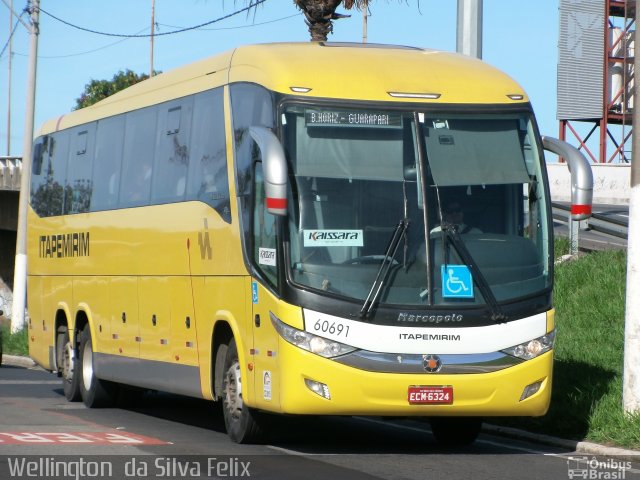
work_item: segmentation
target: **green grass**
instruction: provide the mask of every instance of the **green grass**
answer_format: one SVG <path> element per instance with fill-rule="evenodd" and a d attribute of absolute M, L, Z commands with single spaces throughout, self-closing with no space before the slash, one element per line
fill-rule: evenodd
<path fill-rule="evenodd" d="M 26 328 L 13 334 L 12 335 L 8 326 L 1 326 L 2 334 L 2 345 L 3 354 L 14 355 L 28 356 L 28 341 L 27 330 Z"/>
<path fill-rule="evenodd" d="M 506 421 L 509 425 L 556 436 L 632 448 L 640 448 L 640 416 L 630 418 L 625 415 L 622 406 L 622 379 L 623 371 L 626 259 L 626 251 L 617 250 L 589 254 L 579 259 L 556 266 L 554 298 L 557 330 L 552 398 L 550 410 L 546 416 L 534 419 L 515 419 Z"/>

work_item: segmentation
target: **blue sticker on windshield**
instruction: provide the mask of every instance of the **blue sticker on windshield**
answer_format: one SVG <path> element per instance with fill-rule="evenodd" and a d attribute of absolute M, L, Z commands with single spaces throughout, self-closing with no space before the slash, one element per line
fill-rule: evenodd
<path fill-rule="evenodd" d="M 471 273 L 469 269 L 466 265 L 450 265 L 442 265 L 441 269 L 442 283 L 442 294 L 443 298 L 474 298 L 473 287 L 473 282 Z"/>

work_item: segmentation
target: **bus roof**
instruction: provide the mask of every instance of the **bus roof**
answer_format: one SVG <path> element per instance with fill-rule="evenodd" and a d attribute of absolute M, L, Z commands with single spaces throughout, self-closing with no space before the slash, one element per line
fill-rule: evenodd
<path fill-rule="evenodd" d="M 256 83 L 276 92 L 316 98 L 336 98 L 363 101 L 415 102 L 457 104 L 508 104 L 528 102 L 526 94 L 520 86 L 504 73 L 479 60 L 458 54 L 426 49 L 387 45 L 320 42 L 246 45 L 176 69 L 139 83 L 93 105 L 48 121 L 41 128 L 40 135 L 188 95 L 229 83 L 242 82 Z M 310 89 L 307 93 L 293 92 L 292 87 Z M 425 94 L 435 98 L 416 98 L 415 94 Z M 507 95 L 521 96 L 513 99 Z M 394 97 L 390 93 L 402 94 Z"/>

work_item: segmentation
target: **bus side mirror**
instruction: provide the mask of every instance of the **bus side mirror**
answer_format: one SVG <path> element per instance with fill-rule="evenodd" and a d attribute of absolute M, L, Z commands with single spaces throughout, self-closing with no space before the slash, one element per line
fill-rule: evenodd
<path fill-rule="evenodd" d="M 593 176 L 591 167 L 588 161 L 579 150 L 566 142 L 551 137 L 543 136 L 542 141 L 544 149 L 552 152 L 564 158 L 566 161 L 571 174 L 571 216 L 573 220 L 583 220 L 589 218 L 592 213 L 593 181 Z"/>
<path fill-rule="evenodd" d="M 287 166 L 284 151 L 280 142 L 273 132 L 268 128 L 257 126 L 253 126 L 249 128 L 249 133 L 256 143 L 261 152 L 264 178 L 267 211 L 274 215 L 285 216 L 287 213 Z"/>

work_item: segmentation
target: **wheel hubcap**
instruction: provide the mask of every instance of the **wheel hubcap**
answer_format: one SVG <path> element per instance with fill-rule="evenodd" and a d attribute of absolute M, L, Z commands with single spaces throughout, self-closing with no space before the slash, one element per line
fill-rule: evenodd
<path fill-rule="evenodd" d="M 63 349 L 62 364 L 62 373 L 63 377 L 66 381 L 71 382 L 73 377 L 74 367 L 74 353 L 71 342 L 68 340 Z"/>
<path fill-rule="evenodd" d="M 90 343 L 86 343 L 84 349 L 82 359 L 82 373 L 85 390 L 89 390 L 90 389 L 93 376 L 92 351 L 92 348 Z"/>
<path fill-rule="evenodd" d="M 242 397 L 242 388 L 239 362 L 235 361 L 230 367 L 225 374 L 224 385 L 224 400 L 227 411 L 232 417 L 237 419 L 240 418 L 243 404 Z"/>

